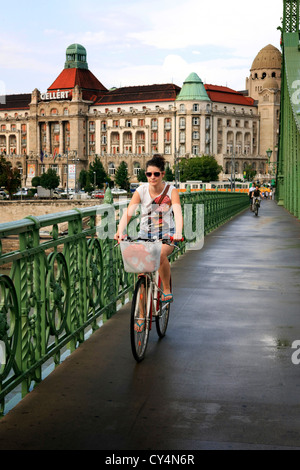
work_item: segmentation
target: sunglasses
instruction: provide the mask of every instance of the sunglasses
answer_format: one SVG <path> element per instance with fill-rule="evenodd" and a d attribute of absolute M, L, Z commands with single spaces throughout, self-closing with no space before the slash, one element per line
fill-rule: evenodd
<path fill-rule="evenodd" d="M 161 172 L 152 172 L 154 173 L 150 172 L 146 172 L 145 175 L 146 173 L 146 177 L 150 178 L 153 174 L 155 177 L 159 177 L 161 174 Z"/>

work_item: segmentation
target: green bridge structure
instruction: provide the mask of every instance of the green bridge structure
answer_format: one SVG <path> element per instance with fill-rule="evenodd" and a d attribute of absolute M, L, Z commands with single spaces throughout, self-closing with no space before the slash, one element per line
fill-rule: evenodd
<path fill-rule="evenodd" d="M 278 158 L 277 167 L 277 191 L 278 203 L 283 205 L 293 214 L 300 219 L 300 62 L 299 11 L 300 9 L 299 0 L 284 0 L 284 6 L 282 30 L 282 50 L 283 54 L 282 69 L 281 109 Z"/>
<path fill-rule="evenodd" d="M 114 203 L 108 188 L 103 205 L 37 217 L 30 216 L 17 222 L 0 224 L 0 232 L 1 250 L 0 267 L 7 269 L 7 274 L 0 274 L 0 339 L 6 358 L 0 370 L 0 412 L 4 414 L 6 397 L 20 385 L 23 398 L 33 386 L 42 380 L 43 369 L 50 359 L 57 365 L 61 363 L 62 357 L 76 350 L 89 334 L 97 330 L 101 324 L 111 318 L 117 311 L 119 307 L 130 300 L 136 280 L 135 276 L 124 271 L 120 249 L 113 238 L 115 233 L 120 215 L 127 206 L 128 201 Z M 250 206 L 248 194 L 225 192 L 187 192 L 180 195 L 183 210 L 186 214 L 185 225 L 190 227 L 191 232 L 195 232 L 197 224 L 202 224 L 201 231 L 204 236 Z M 180 250 L 171 258 L 171 262 L 186 250 L 186 241 L 180 243 Z M 14 239 L 19 245 L 16 251 L 6 251 Z M 197 207 L 201 207 L 204 218 L 199 219 Z M 60 233 L 63 226 L 64 233 Z M 190 209 L 185 211 L 184 206 Z"/>

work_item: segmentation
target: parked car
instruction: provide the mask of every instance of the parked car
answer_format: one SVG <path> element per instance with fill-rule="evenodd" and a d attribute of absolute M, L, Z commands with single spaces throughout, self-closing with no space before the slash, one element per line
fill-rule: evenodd
<path fill-rule="evenodd" d="M 66 190 L 60 193 L 62 198 L 74 199 L 75 193 L 73 190 L 69 190 L 68 193 Z"/>
<path fill-rule="evenodd" d="M 22 190 L 18 191 L 19 192 L 13 194 L 14 197 L 26 196 L 28 195 L 28 191 L 26 190 Z"/>
<path fill-rule="evenodd" d="M 9 194 L 7 194 L 4 190 L 0 190 L 0 200 L 7 199 L 9 199 Z"/>
<path fill-rule="evenodd" d="M 104 199 L 105 193 L 104 191 L 100 190 L 96 191 L 93 191 L 91 195 L 92 198 L 100 199 Z"/>
<path fill-rule="evenodd" d="M 75 198 L 80 199 L 90 199 L 91 197 L 88 193 L 82 190 L 75 192 Z"/>
<path fill-rule="evenodd" d="M 123 195 L 127 195 L 127 191 L 123 189 L 117 188 L 113 188 L 111 191 L 112 195 L 118 195 L 116 196 Z"/>

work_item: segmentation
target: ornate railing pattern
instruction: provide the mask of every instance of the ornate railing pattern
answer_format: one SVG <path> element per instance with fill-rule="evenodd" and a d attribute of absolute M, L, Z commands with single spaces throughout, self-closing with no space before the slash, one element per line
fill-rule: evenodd
<path fill-rule="evenodd" d="M 33 386 L 43 379 L 43 368 L 50 360 L 55 366 L 61 362 L 66 351 L 71 354 L 85 339 L 88 331 L 90 333 L 98 329 L 100 324 L 108 319 L 117 311 L 118 307 L 130 299 L 134 284 L 134 275 L 125 273 L 119 247 L 115 248 L 114 239 L 103 237 L 103 233 L 112 234 L 120 212 L 126 207 L 126 201 L 114 204 L 108 204 L 38 217 L 29 217 L 19 221 L 0 225 L 0 270 L 6 274 L 0 274 L 0 340 L 5 347 L 6 354 L 5 363 L 0 366 L 0 415 L 4 413 L 4 408 L 10 392 L 20 389 L 19 393 L 23 396 L 27 394 Z M 182 204 L 192 204 L 193 210 L 197 204 L 204 204 L 205 212 L 205 234 L 214 229 L 244 209 L 248 206 L 248 198 L 245 194 L 223 193 L 186 193 L 181 196 Z M 11 243 L 17 243 L 16 251 L 10 251 Z M 182 243 L 180 247 L 180 253 L 184 252 L 186 244 Z M 111 220 L 111 208 L 116 218 Z M 100 227 L 102 236 L 98 237 Z M 46 229 L 48 235 L 43 239 Z"/>

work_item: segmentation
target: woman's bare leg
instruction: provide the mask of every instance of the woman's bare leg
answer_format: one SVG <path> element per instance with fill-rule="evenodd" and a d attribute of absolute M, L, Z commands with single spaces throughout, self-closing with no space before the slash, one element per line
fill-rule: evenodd
<path fill-rule="evenodd" d="M 164 244 L 162 246 L 161 257 L 161 259 L 159 271 L 159 274 L 161 278 L 163 284 L 163 288 L 164 294 L 171 294 L 171 288 L 170 283 L 171 271 L 170 264 L 168 258 L 168 257 L 172 252 L 174 248 L 168 245 Z M 168 297 L 167 299 L 164 300 L 168 300 Z"/>

